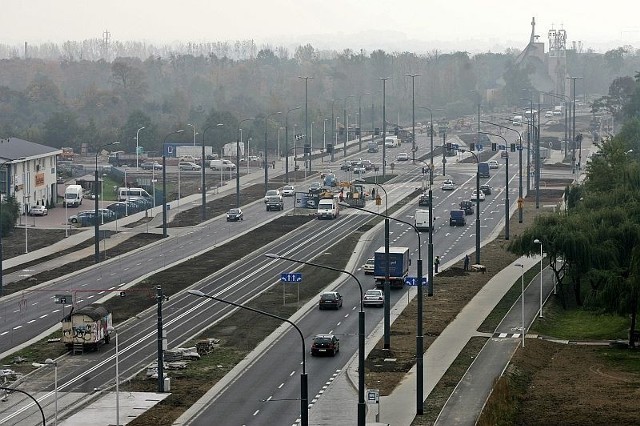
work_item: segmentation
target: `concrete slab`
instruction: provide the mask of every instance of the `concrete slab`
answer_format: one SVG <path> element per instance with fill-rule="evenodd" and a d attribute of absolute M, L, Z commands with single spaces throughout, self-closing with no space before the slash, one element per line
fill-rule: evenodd
<path fill-rule="evenodd" d="M 116 392 L 111 392 L 106 394 L 67 419 L 58 423 L 62 426 L 110 426 L 116 424 Z M 170 395 L 170 393 L 134 392 L 119 392 L 119 424 L 124 426 Z"/>

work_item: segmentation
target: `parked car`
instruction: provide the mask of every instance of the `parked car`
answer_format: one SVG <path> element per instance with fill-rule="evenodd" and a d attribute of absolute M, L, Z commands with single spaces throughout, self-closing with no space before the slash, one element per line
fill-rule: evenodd
<path fill-rule="evenodd" d="M 227 222 L 234 221 L 242 221 L 243 219 L 243 213 L 241 209 L 239 208 L 231 208 L 226 214 L 226 218 Z"/>
<path fill-rule="evenodd" d="M 464 211 L 465 215 L 470 215 L 474 214 L 475 211 L 473 202 L 468 200 L 464 200 L 459 203 L 460 209 Z"/>
<path fill-rule="evenodd" d="M 116 216 L 118 219 L 126 216 L 129 212 L 128 207 L 126 202 L 116 202 L 106 206 L 107 209 L 113 211 Z"/>
<path fill-rule="evenodd" d="M 396 158 L 396 161 L 408 161 L 409 159 L 408 153 L 399 153 Z"/>
<path fill-rule="evenodd" d="M 499 164 L 497 160 L 488 160 L 487 163 L 489 164 L 489 168 L 492 169 L 497 169 L 499 168 Z"/>
<path fill-rule="evenodd" d="M 144 170 L 162 170 L 163 168 L 163 166 L 157 162 L 144 162 L 139 166 Z"/>
<path fill-rule="evenodd" d="M 86 226 L 94 224 L 95 216 L 95 212 L 92 210 L 88 210 L 79 212 L 75 215 L 69 216 L 69 222 L 73 224 L 77 224 L 81 226 Z"/>
<path fill-rule="evenodd" d="M 330 292 L 325 292 L 321 294 L 319 301 L 319 310 L 328 309 L 340 309 L 343 304 L 343 300 L 341 295 L 337 292 L 333 291 L 328 291 Z"/>
<path fill-rule="evenodd" d="M 451 179 L 447 179 L 442 183 L 441 188 L 443 190 L 453 190 L 455 189 L 455 185 L 453 181 Z"/>
<path fill-rule="evenodd" d="M 491 195 L 491 186 L 488 184 L 481 184 L 480 186 L 480 190 L 486 195 Z"/>
<path fill-rule="evenodd" d="M 282 199 L 282 195 L 279 190 L 275 189 L 273 190 L 268 190 L 265 195 L 264 199 L 264 203 L 266 204 L 269 198 L 272 197 L 278 197 L 281 201 Z"/>
<path fill-rule="evenodd" d="M 383 291 L 379 289 L 370 289 L 365 292 L 363 299 L 363 306 L 373 306 L 384 307 L 384 300 Z"/>
<path fill-rule="evenodd" d="M 44 216 L 48 214 L 48 210 L 45 206 L 41 205 L 37 205 L 31 207 L 28 213 L 28 215 L 33 216 Z"/>
<path fill-rule="evenodd" d="M 331 334 L 318 334 L 313 337 L 311 348 L 311 355 L 315 356 L 323 354 L 328 354 L 334 357 L 339 351 L 339 339 L 335 335 Z"/>
<path fill-rule="evenodd" d="M 373 274 L 374 270 L 374 258 L 372 257 L 373 258 L 369 258 L 362 267 L 365 274 Z"/>
<path fill-rule="evenodd" d="M 182 171 L 199 171 L 201 170 L 201 166 L 193 162 L 180 162 L 179 165 L 179 169 Z"/>
<path fill-rule="evenodd" d="M 285 187 L 284 185 L 282 192 L 282 196 L 288 197 L 290 196 L 294 196 L 295 192 L 295 187 L 291 185 L 286 185 Z"/>
<path fill-rule="evenodd" d="M 475 190 L 474 189 L 470 198 L 471 201 L 475 201 L 480 200 L 478 201 L 483 201 L 485 200 L 485 196 L 483 192 L 482 191 L 478 192 Z"/>

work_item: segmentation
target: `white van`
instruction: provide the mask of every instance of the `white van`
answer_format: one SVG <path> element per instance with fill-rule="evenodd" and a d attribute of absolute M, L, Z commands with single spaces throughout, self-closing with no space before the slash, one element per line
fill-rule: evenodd
<path fill-rule="evenodd" d="M 514 126 L 522 126 L 523 124 L 523 116 L 519 115 L 517 115 L 513 117 L 512 124 Z"/>
<path fill-rule="evenodd" d="M 390 148 L 394 148 L 399 146 L 399 142 L 397 137 L 386 137 L 385 140 L 385 147 Z"/>
<path fill-rule="evenodd" d="M 338 201 L 335 197 L 333 198 L 324 198 L 320 199 L 318 203 L 316 215 L 319 220 L 324 218 L 329 219 L 334 219 L 338 217 L 339 211 Z"/>
<path fill-rule="evenodd" d="M 210 161 L 209 165 L 212 170 L 234 170 L 236 169 L 236 165 L 232 162 L 230 160 L 224 159 L 220 159 L 222 160 L 210 160 Z"/>
<path fill-rule="evenodd" d="M 415 213 L 414 220 L 415 218 L 415 226 L 418 231 L 428 231 L 430 227 L 430 223 L 429 210 L 423 209 L 418 209 Z"/>
<path fill-rule="evenodd" d="M 67 206 L 76 207 L 80 206 L 82 204 L 83 196 L 83 188 L 79 185 L 70 185 L 66 187 L 63 202 L 63 206 Z"/>
<path fill-rule="evenodd" d="M 136 197 L 151 198 L 151 195 L 147 191 L 142 188 L 133 188 L 120 187 L 118 190 L 118 201 L 126 201 L 132 197 Z"/>

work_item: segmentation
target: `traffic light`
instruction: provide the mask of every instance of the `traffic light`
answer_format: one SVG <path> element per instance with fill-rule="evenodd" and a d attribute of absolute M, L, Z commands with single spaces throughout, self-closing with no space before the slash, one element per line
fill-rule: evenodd
<path fill-rule="evenodd" d="M 452 148 L 452 144 L 449 142 L 446 143 L 446 148 L 447 150 L 451 150 Z"/>
<path fill-rule="evenodd" d="M 397 136 L 399 135 L 399 127 L 396 126 L 394 129 L 394 135 Z"/>
<path fill-rule="evenodd" d="M 305 144 L 304 147 L 304 154 L 311 154 L 311 148 L 310 144 Z"/>
<path fill-rule="evenodd" d="M 376 127 L 374 130 L 374 135 L 376 135 L 376 136 L 380 134 L 380 128 Z"/>
<path fill-rule="evenodd" d="M 342 135 L 340 136 L 344 135 L 344 127 L 340 127 L 339 130 L 339 135 Z"/>
<path fill-rule="evenodd" d="M 510 146 L 510 151 L 512 152 L 516 152 L 516 145 L 515 143 L 511 143 Z"/>
<path fill-rule="evenodd" d="M 333 151 L 333 144 L 330 143 L 326 145 L 326 149 L 327 153 L 332 153 Z"/>
<path fill-rule="evenodd" d="M 471 142 L 469 148 L 470 151 L 474 151 L 475 149 L 475 143 Z"/>
<path fill-rule="evenodd" d="M 361 131 L 360 127 L 356 127 L 355 131 L 355 135 L 358 136 L 360 136 L 361 132 Z"/>
<path fill-rule="evenodd" d="M 493 142 L 491 144 L 491 149 L 492 151 L 496 151 L 497 149 L 497 144 Z"/>

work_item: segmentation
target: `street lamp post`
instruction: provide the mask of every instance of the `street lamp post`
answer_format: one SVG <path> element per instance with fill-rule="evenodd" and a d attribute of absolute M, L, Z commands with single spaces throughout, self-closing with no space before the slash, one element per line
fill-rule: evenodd
<path fill-rule="evenodd" d="M 362 112 L 361 103 L 362 97 L 366 95 L 370 95 L 372 93 L 367 92 L 360 95 L 359 94 L 358 111 L 358 126 L 359 130 L 358 134 L 359 140 L 359 151 L 362 151 Z M 373 142 L 373 136 L 371 141 Z"/>
<path fill-rule="evenodd" d="M 331 120 L 332 124 L 332 130 L 331 141 L 333 142 L 335 136 L 335 143 L 333 143 L 333 148 L 331 152 L 331 162 L 334 162 L 335 156 L 334 158 L 334 153 L 336 148 L 337 142 L 337 124 L 336 126 L 337 117 L 334 116 L 334 111 L 335 103 L 336 101 L 340 101 L 343 99 L 339 98 L 336 98 L 332 100 L 332 107 L 331 105 L 332 116 Z"/>
<path fill-rule="evenodd" d="M 270 313 L 224 299 L 219 298 L 215 296 L 208 295 L 199 290 L 189 289 L 188 293 L 198 297 L 208 298 L 219 302 L 227 304 L 256 313 L 280 320 L 281 321 L 286 322 L 295 328 L 301 338 L 302 346 L 302 362 L 301 385 L 300 395 L 301 423 L 302 426 L 308 426 L 308 379 L 306 371 L 306 352 L 303 334 L 298 326 L 290 320 Z"/>
<path fill-rule="evenodd" d="M 45 359 L 45 364 L 53 366 L 54 370 L 54 408 L 55 412 L 54 417 L 54 425 L 57 425 L 58 417 L 58 365 L 56 361 L 50 358 Z"/>
<path fill-rule="evenodd" d="M 17 392 L 21 393 L 25 395 L 29 398 L 32 399 L 38 408 L 41 414 L 42 424 L 44 426 L 46 426 L 46 419 L 42 407 L 36 398 L 34 397 L 29 393 L 25 391 L 18 389 L 14 387 L 8 387 L 0 386 L 0 390 L 2 390 L 6 392 Z"/>
<path fill-rule="evenodd" d="M 298 76 L 299 79 L 303 79 L 305 82 L 305 133 L 304 137 L 305 157 L 307 156 L 306 149 L 309 144 L 309 140 L 308 135 L 309 135 L 308 120 L 308 80 L 314 78 L 307 76 Z M 308 157 L 309 169 L 309 173 L 311 170 L 311 156 L 309 153 Z M 307 165 L 305 161 L 305 172 Z M 312 145 L 312 140 L 311 143 Z"/>
<path fill-rule="evenodd" d="M 266 193 L 268 189 L 268 160 L 267 149 L 268 151 L 267 142 L 268 120 L 270 116 L 281 114 L 283 114 L 279 111 L 266 115 L 264 119 L 265 123 L 264 146 L 264 157 L 263 161 L 264 165 L 264 192 Z"/>
<path fill-rule="evenodd" d="M 110 326 L 107 330 L 109 333 L 114 332 L 115 334 L 115 378 L 116 400 L 116 426 L 121 426 L 119 421 L 120 417 L 119 402 L 119 340 L 117 331 L 114 327 Z"/>
<path fill-rule="evenodd" d="M 412 160 L 415 164 L 416 143 L 415 124 L 415 77 L 421 76 L 418 74 L 407 74 L 405 75 L 412 78 Z"/>
<path fill-rule="evenodd" d="M 524 264 L 518 263 L 517 263 L 513 265 L 521 268 L 521 321 L 522 327 L 521 332 L 522 346 L 524 349 L 525 343 L 525 330 L 524 307 L 524 283 L 523 279 L 524 271 Z"/>
<path fill-rule="evenodd" d="M 434 167 L 433 156 L 433 139 L 434 135 L 433 126 L 433 118 L 432 109 L 429 107 L 424 106 L 420 106 L 417 108 L 427 109 L 425 110 L 429 111 L 430 117 L 430 125 L 429 129 L 430 133 L 430 184 L 432 187 L 433 183 L 433 171 Z"/>
<path fill-rule="evenodd" d="M 519 223 L 523 223 L 523 205 L 522 207 L 523 199 L 523 188 L 522 165 L 522 153 L 523 149 L 522 144 L 522 137 L 521 133 L 514 129 L 510 127 L 502 125 L 487 121 L 480 121 L 483 123 L 490 124 L 497 127 L 506 129 L 514 132 L 518 135 L 519 141 L 519 145 L 518 149 L 519 155 L 519 172 L 518 205 Z"/>
<path fill-rule="evenodd" d="M 385 220 L 391 219 L 409 226 L 416 232 L 418 243 L 417 275 L 418 287 L 417 297 L 418 301 L 417 312 L 416 352 L 416 366 L 417 370 L 416 375 L 416 411 L 417 415 L 422 415 L 424 399 L 423 394 L 423 362 L 424 346 L 423 342 L 424 338 L 423 333 L 423 288 L 422 281 L 423 275 L 421 251 L 421 243 L 420 232 L 414 224 L 402 220 L 388 215 L 375 212 L 357 206 L 349 206 L 352 208 L 377 216 L 385 218 Z M 387 254 L 386 263 L 388 269 L 389 259 Z M 348 204 L 343 202 L 341 205 L 348 206 Z M 389 303 L 385 299 L 385 307 Z"/>
<path fill-rule="evenodd" d="M 383 96 L 382 109 L 382 118 L 383 122 L 382 131 L 382 147 L 383 149 L 382 160 L 383 178 L 386 179 L 386 81 L 390 78 L 386 77 L 379 78 L 383 84 L 382 92 Z"/>
<path fill-rule="evenodd" d="M 347 104 L 347 100 L 356 96 L 354 95 L 349 95 L 344 98 L 344 106 L 343 110 L 344 114 L 345 132 L 344 149 L 343 158 L 346 158 L 347 154 L 347 146 L 349 134 L 347 114 L 347 109 L 346 111 Z"/>
<path fill-rule="evenodd" d="M 508 156 L 504 159 L 506 160 L 505 165 L 505 240 L 509 240 L 509 224 L 510 220 L 509 215 L 510 210 L 509 195 L 509 158 Z M 506 139 L 502 136 L 498 134 L 486 132 L 479 132 L 479 134 L 483 134 L 488 135 L 500 137 L 504 141 L 505 145 L 505 151 L 507 148 L 507 143 Z"/>
<path fill-rule="evenodd" d="M 98 155 L 105 147 L 115 145 L 120 143 L 116 141 L 99 146 L 96 152 L 95 159 L 94 184 L 94 263 L 98 264 L 100 260 L 99 237 L 99 229 L 100 223 L 98 219 L 99 201 L 99 184 L 98 161 Z"/>
<path fill-rule="evenodd" d="M 195 146 L 196 130 L 195 125 L 187 123 L 189 124 L 186 125 L 192 127 L 193 131 L 193 146 Z"/>
<path fill-rule="evenodd" d="M 285 174 L 285 181 L 288 185 L 289 181 L 289 150 L 288 127 L 288 116 L 291 111 L 299 110 L 302 106 L 298 106 L 287 110 L 285 117 Z M 294 165 L 295 163 L 295 156 L 294 158 Z"/>
<path fill-rule="evenodd" d="M 236 207 L 239 208 L 240 206 L 240 150 L 241 136 L 237 138 L 236 149 L 236 161 L 237 165 L 236 170 Z M 239 121 L 238 126 L 238 135 L 241 135 L 242 130 L 240 127 L 243 122 L 247 121 L 254 120 L 254 118 L 246 118 Z M 248 166 L 249 162 L 249 153 L 245 152 L 244 156 L 246 161 Z M 219 122 L 218 126 L 222 126 L 223 124 Z"/>
<path fill-rule="evenodd" d="M 139 128 L 136 133 L 136 172 L 139 168 L 139 132 L 144 129 L 145 129 L 145 126 L 144 126 L 140 128 Z"/>
<path fill-rule="evenodd" d="M 206 168 L 205 142 L 205 135 L 208 129 L 224 125 L 222 123 L 218 123 L 215 125 L 210 125 L 205 128 L 202 133 L 202 148 L 201 157 L 202 155 L 201 164 L 201 194 L 202 198 L 201 213 L 201 220 L 204 222 L 206 219 L 206 182 L 205 178 L 206 174 L 205 168 Z"/>
<path fill-rule="evenodd" d="M 164 154 L 162 157 L 163 165 L 162 174 L 163 178 L 162 211 L 163 221 L 162 219 L 163 225 L 163 238 L 166 238 L 168 236 L 167 229 L 167 213 L 166 180 L 166 157 Z M 184 132 L 183 128 L 170 133 L 165 136 L 163 146 L 165 145 L 167 140 L 171 135 L 183 133 Z"/>
<path fill-rule="evenodd" d="M 534 239 L 534 244 L 539 244 L 540 246 L 540 297 L 540 301 L 539 318 L 543 318 L 543 242 L 539 239 Z"/>
<path fill-rule="evenodd" d="M 358 358 L 358 399 L 357 422 L 358 426 L 365 426 L 366 422 L 366 406 L 364 393 L 365 391 L 365 312 L 363 308 L 363 300 L 364 294 L 362 285 L 356 276 L 347 271 L 329 266 L 306 261 L 299 260 L 274 254 L 269 253 L 264 256 L 274 259 L 279 259 L 329 270 L 346 274 L 353 278 L 359 286 L 360 294 L 359 329 Z"/>
<path fill-rule="evenodd" d="M 479 169 L 476 172 L 476 219 L 475 223 L 476 233 L 476 245 L 475 249 L 476 259 L 476 264 L 480 264 L 480 178 Z M 477 155 L 471 151 L 468 151 L 464 149 L 459 149 L 459 151 L 463 152 L 467 151 L 475 157 L 477 164 L 479 164 L 479 159 Z"/>
<path fill-rule="evenodd" d="M 572 126 L 572 130 L 571 139 L 573 148 L 572 151 L 572 167 L 574 174 L 576 169 L 575 164 L 575 151 L 576 145 L 575 141 L 576 133 L 575 135 L 576 127 L 576 111 L 575 107 L 576 97 L 576 79 L 582 79 L 582 77 L 566 77 L 573 81 L 572 100 L 573 105 L 572 122 L 573 120 Z"/>

